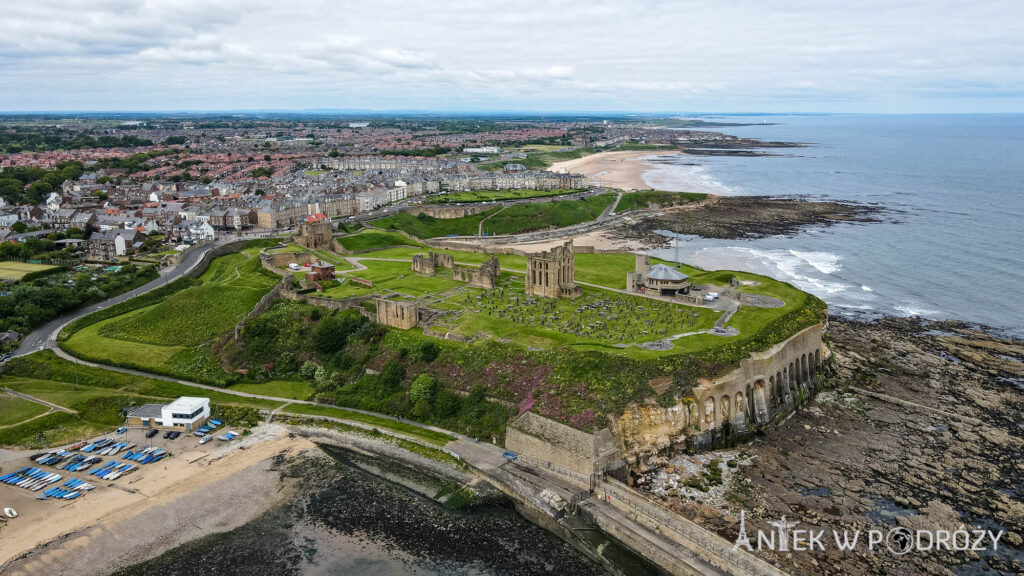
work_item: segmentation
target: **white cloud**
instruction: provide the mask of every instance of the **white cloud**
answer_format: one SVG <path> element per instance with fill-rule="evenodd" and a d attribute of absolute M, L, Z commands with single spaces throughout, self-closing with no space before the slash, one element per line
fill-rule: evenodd
<path fill-rule="evenodd" d="M 789 1 L 736 0 L 728 3 L 583 0 L 524 1 L 512 3 L 319 0 L 291 3 L 263 0 L 94 0 L 87 4 L 73 0 L 11 3 L 0 16 L 0 109 L 133 109 L 356 108 L 529 109 L 940 111 L 1021 109 L 1024 102 L 1024 46 L 1018 35 L 1024 27 L 1024 6 L 1000 1 L 868 1 L 841 4 L 807 0 Z"/>

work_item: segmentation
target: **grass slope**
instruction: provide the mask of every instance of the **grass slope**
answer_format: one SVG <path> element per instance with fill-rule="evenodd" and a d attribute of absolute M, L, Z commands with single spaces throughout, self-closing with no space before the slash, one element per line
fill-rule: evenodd
<path fill-rule="evenodd" d="M 259 259 L 243 254 L 231 254 L 215 259 L 200 279 L 201 285 L 191 287 L 174 294 L 161 303 L 106 324 L 97 332 L 102 336 L 114 339 L 163 346 L 194 346 L 211 339 L 230 329 L 247 314 L 275 283 L 273 279 L 261 273 Z"/>
<path fill-rule="evenodd" d="M 211 398 L 215 414 L 239 408 L 273 410 L 290 402 L 290 385 L 274 381 L 254 385 L 245 391 L 271 396 L 287 391 L 288 398 L 273 400 L 249 398 L 187 385 L 74 364 L 58 357 L 48 350 L 11 360 L 0 380 L 0 387 L 5 387 L 75 410 L 78 414 L 53 413 L 16 426 L 0 429 L 0 445 L 19 446 L 38 448 L 60 444 L 111 430 L 123 422 L 120 413 L 124 407 L 152 402 L 161 402 L 187 395 Z M 408 424 L 340 408 L 292 404 L 287 407 L 287 412 L 344 419 L 372 425 L 378 429 L 414 437 L 441 446 L 452 440 L 449 435 Z"/>
<path fill-rule="evenodd" d="M 10 426 L 41 415 L 49 410 L 46 406 L 20 398 L 4 394 L 0 394 L 0 427 Z"/>
<path fill-rule="evenodd" d="M 366 230 L 349 236 L 343 236 L 338 238 L 338 242 L 347 250 L 355 252 L 389 247 L 394 246 L 420 246 L 420 244 L 401 235 L 396 233 L 385 232 L 370 230 Z"/>

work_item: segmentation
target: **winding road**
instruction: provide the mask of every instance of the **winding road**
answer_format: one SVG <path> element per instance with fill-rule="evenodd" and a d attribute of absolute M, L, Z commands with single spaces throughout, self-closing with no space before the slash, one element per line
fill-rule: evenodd
<path fill-rule="evenodd" d="M 37 328 L 25 337 L 12 356 L 20 356 L 48 348 L 55 348 L 57 336 L 62 328 L 74 320 L 110 306 L 120 303 L 168 284 L 180 278 L 200 264 L 208 252 L 215 247 L 240 240 L 236 237 L 228 237 L 208 244 L 198 245 L 186 251 L 178 265 L 168 270 L 161 270 L 159 277 L 144 285 L 124 293 L 64 314 Z"/>

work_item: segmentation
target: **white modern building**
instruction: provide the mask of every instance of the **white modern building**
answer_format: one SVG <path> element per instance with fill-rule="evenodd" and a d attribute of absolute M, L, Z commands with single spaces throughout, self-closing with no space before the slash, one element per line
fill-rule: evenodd
<path fill-rule="evenodd" d="M 199 427 L 210 418 L 210 398 L 187 397 L 180 397 L 169 404 L 164 405 L 156 404 L 147 404 L 131 410 L 127 415 L 127 425 L 136 427 L 153 428 L 181 429 L 191 431 Z"/>

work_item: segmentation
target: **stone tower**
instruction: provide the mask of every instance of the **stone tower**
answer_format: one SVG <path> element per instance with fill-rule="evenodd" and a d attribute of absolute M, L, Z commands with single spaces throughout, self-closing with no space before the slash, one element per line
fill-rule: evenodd
<path fill-rule="evenodd" d="M 582 289 L 574 283 L 574 249 L 572 239 L 560 246 L 556 246 L 550 250 L 529 257 L 527 271 L 525 292 L 529 294 L 542 297 L 574 299 L 582 295 Z"/>
<path fill-rule="evenodd" d="M 649 271 L 651 267 L 649 260 L 649 256 L 645 254 L 636 254 L 635 272 L 641 273 L 645 273 Z"/>
<path fill-rule="evenodd" d="M 295 239 L 296 243 L 310 249 L 318 250 L 323 249 L 330 250 L 332 246 L 332 226 L 331 222 L 324 220 L 319 221 L 304 222 L 299 225 Z"/>

